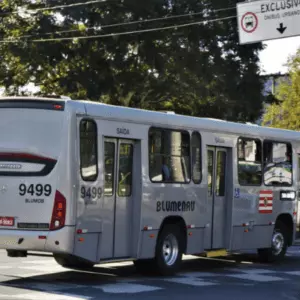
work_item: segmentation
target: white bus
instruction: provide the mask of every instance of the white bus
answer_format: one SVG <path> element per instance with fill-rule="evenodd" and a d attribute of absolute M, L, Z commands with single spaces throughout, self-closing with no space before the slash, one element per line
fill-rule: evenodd
<path fill-rule="evenodd" d="M 53 253 L 54 258 L 60 265 L 70 268 L 89 268 L 96 264 L 113 261 L 133 261 L 139 272 L 154 271 L 164 275 L 170 275 L 179 271 L 183 254 L 217 256 L 235 251 L 256 250 L 262 260 L 272 262 L 284 258 L 287 248 L 294 243 L 297 214 L 299 175 L 300 133 L 251 125 L 108 105 L 84 101 L 38 98 L 7 97 L 0 100 L 0 249 L 6 249 L 9 257 L 27 256 L 28 251 L 41 251 Z"/>

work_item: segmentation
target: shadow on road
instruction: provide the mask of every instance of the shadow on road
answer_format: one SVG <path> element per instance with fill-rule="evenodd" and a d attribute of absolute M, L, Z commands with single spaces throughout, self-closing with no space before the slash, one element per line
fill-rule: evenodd
<path fill-rule="evenodd" d="M 13 279 L 1 283 L 1 285 L 12 286 L 18 287 L 26 284 L 26 288 L 34 290 L 34 283 L 31 288 L 29 283 L 37 282 L 41 282 L 49 284 L 63 284 L 86 285 L 87 287 L 90 285 L 100 285 L 122 280 L 138 280 L 149 279 L 149 277 L 144 277 L 138 273 L 132 263 L 127 263 L 127 265 L 106 264 L 105 266 L 97 265 L 91 269 L 87 270 L 78 270 L 66 269 L 66 271 L 46 274 L 24 278 L 20 276 L 9 276 Z M 224 272 L 225 269 L 244 267 L 265 268 L 267 264 L 261 264 L 258 260 L 257 255 L 253 254 L 236 254 L 221 258 L 216 258 L 212 259 L 208 258 L 199 258 L 195 257 L 185 259 L 183 262 L 180 273 L 191 272 L 214 272 L 219 273 Z M 299 257 L 286 257 L 285 261 L 279 264 L 272 265 L 274 264 L 267 265 L 268 269 L 294 266 L 299 264 Z M 155 280 L 155 277 L 150 277 L 150 280 Z M 56 264 L 54 260 L 52 264 Z"/>

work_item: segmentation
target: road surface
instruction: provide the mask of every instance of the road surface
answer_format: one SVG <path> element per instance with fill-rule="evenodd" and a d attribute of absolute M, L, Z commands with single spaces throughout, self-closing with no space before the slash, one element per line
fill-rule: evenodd
<path fill-rule="evenodd" d="M 42 257 L 33 255 L 26 258 L 8 258 L 5 251 L 0 250 L 0 299 L 11 300 L 23 299 L 55 300 L 103 300 L 110 299 L 123 300 L 125 295 L 130 295 L 131 300 L 139 299 L 146 300 L 154 299 L 179 300 L 185 299 L 192 300 L 219 300 L 223 299 L 238 300 L 264 300 L 268 299 L 275 300 L 300 300 L 300 246 L 290 248 L 285 262 L 277 265 L 262 264 L 258 262 L 256 256 L 252 254 L 244 255 L 235 255 L 221 259 L 209 259 L 193 257 L 185 257 L 181 272 L 176 276 L 170 278 L 158 277 L 147 277 L 139 275 L 131 262 L 100 265 L 95 266 L 92 271 L 77 271 L 63 268 L 56 264 L 53 258 L 47 255 Z"/>

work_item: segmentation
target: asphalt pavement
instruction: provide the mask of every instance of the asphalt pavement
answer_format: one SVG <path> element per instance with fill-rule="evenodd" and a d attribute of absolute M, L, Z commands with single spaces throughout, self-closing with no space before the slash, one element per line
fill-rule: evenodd
<path fill-rule="evenodd" d="M 278 300 L 300 300 L 300 245 L 289 248 L 285 261 L 279 264 L 263 264 L 259 263 L 255 254 L 235 254 L 225 258 L 209 259 L 188 256 L 184 258 L 184 262 L 180 273 L 173 277 L 147 277 L 139 275 L 131 262 L 115 263 L 94 266 L 93 270 L 85 271 L 72 270 L 60 267 L 50 255 L 41 256 L 31 255 L 26 258 L 10 258 L 6 256 L 6 251 L 0 251 L 0 299 L 11 300 L 32 300 L 36 299 L 47 300 L 103 300 L 110 299 L 123 300 L 125 295 L 129 295 L 131 300 L 140 299 L 146 300 L 150 299 L 195 300 L 217 300 L 221 299 L 240 300 Z"/>

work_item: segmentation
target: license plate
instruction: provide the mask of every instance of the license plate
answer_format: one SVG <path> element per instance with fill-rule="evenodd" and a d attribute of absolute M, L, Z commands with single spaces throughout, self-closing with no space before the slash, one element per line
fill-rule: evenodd
<path fill-rule="evenodd" d="M 0 226 L 14 226 L 14 218 L 12 217 L 0 217 Z"/>

